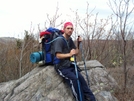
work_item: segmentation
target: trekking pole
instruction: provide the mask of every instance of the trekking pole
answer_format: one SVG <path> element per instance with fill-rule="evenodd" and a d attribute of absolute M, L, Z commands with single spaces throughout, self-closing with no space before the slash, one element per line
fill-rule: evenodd
<path fill-rule="evenodd" d="M 82 57 L 82 59 L 84 63 L 84 67 L 86 75 L 87 82 L 90 87 L 89 80 L 87 70 L 87 69 L 84 56 L 83 47 L 82 42 L 80 42 L 79 45 L 81 47 L 79 47 L 81 51 Z"/>
<path fill-rule="evenodd" d="M 79 93 L 80 101 L 82 101 L 82 96 L 81 91 L 80 84 L 78 76 L 78 72 L 76 62 L 76 58 L 77 57 L 73 56 L 74 60 L 74 63 L 76 75 L 78 87 Z"/>

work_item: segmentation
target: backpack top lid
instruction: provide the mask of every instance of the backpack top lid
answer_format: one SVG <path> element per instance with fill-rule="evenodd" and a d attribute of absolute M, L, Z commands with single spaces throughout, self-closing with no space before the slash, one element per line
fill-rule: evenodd
<path fill-rule="evenodd" d="M 45 35 L 52 34 L 50 33 L 55 33 L 55 32 L 63 34 L 65 32 L 63 30 L 59 30 L 59 29 L 52 27 L 50 27 L 45 31 L 40 32 L 40 38 Z"/>
<path fill-rule="evenodd" d="M 59 32 L 61 30 L 51 27 L 49 27 L 46 31 L 50 32 L 51 33 Z"/>
<path fill-rule="evenodd" d="M 51 34 L 51 33 L 47 31 L 44 31 L 40 32 L 40 38 L 45 35 L 47 34 Z"/>

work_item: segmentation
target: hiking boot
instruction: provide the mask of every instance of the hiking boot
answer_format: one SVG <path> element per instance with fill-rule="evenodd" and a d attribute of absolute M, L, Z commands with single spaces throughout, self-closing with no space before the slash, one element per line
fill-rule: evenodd
<path fill-rule="evenodd" d="M 90 97 L 86 95 L 84 96 L 85 100 L 86 101 L 90 101 Z"/>
<path fill-rule="evenodd" d="M 86 96 L 85 101 L 90 101 L 90 99 L 91 98 L 87 97 Z"/>

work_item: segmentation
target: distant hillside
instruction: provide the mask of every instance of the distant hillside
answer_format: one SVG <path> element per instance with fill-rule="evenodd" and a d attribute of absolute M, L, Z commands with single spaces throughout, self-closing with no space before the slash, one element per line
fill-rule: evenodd
<path fill-rule="evenodd" d="M 10 42 L 15 42 L 16 40 L 16 38 L 12 37 L 0 37 L 0 44 L 6 44 Z"/>

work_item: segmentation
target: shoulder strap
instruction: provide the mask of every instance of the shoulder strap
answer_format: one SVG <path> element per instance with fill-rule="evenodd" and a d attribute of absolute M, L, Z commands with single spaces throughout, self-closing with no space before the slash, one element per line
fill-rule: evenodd
<path fill-rule="evenodd" d="M 56 38 L 49 42 L 48 42 L 44 44 L 50 44 L 58 39 L 62 38 L 69 49 L 69 45 L 66 40 L 63 36 L 60 36 Z"/>
<path fill-rule="evenodd" d="M 66 39 L 62 36 L 58 36 L 61 37 L 62 37 L 62 39 L 64 40 L 65 46 L 66 44 L 69 50 L 69 45 Z"/>
<path fill-rule="evenodd" d="M 59 36 L 59 37 L 56 38 L 49 42 L 44 43 L 46 44 L 49 44 L 60 38 L 63 38 Z"/>

